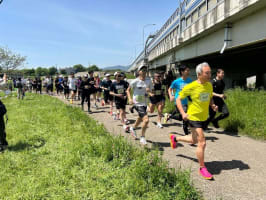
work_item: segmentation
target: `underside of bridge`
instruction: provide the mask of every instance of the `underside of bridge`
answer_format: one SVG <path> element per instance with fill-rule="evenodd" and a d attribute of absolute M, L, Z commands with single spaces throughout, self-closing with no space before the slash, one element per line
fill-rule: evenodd
<path fill-rule="evenodd" d="M 197 64 L 204 62 L 208 62 L 211 67 L 213 72 L 213 76 L 215 76 L 215 72 L 217 68 L 224 68 L 226 76 L 225 79 L 228 88 L 239 86 L 246 87 L 246 78 L 252 76 L 256 75 L 256 87 L 261 87 L 262 85 L 265 89 L 266 87 L 266 41 L 265 41 L 254 44 L 248 45 L 230 50 L 226 50 L 222 55 L 219 52 L 212 54 L 196 58 L 182 61 L 182 64 L 186 64 L 192 68 L 195 68 Z"/>

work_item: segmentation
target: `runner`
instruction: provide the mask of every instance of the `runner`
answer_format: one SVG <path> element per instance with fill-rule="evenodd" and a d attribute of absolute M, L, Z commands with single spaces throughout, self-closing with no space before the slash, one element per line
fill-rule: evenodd
<path fill-rule="evenodd" d="M 121 80 L 125 81 L 126 85 L 126 89 L 127 88 L 129 87 L 129 83 L 127 82 L 126 75 L 124 72 L 121 72 L 121 77 L 122 75 Z M 125 119 L 124 120 L 127 125 L 130 123 L 126 116 L 126 111 L 125 114 Z M 128 102 L 128 98 L 126 96 L 126 102 Z"/>
<path fill-rule="evenodd" d="M 166 112 L 164 121 L 166 122 L 170 119 L 182 120 L 182 117 L 178 110 L 177 106 L 176 105 L 176 100 L 179 95 L 179 94 L 184 87 L 186 85 L 192 82 L 192 79 L 188 78 L 190 71 L 189 67 L 183 65 L 179 67 L 179 74 L 182 76 L 173 81 L 168 91 L 171 103 L 173 100 L 175 103 L 175 111 L 171 113 L 172 114 L 168 116 L 168 115 Z M 188 135 L 189 133 L 188 126 L 188 122 L 184 120 L 183 121 L 183 128 L 185 135 Z M 186 98 L 181 101 L 184 111 L 187 112 L 188 99 Z M 173 95 L 174 93 L 175 90 L 175 95 Z M 179 114 L 178 115 L 178 116 L 175 115 Z"/>
<path fill-rule="evenodd" d="M 221 120 L 228 117 L 229 115 L 229 111 L 227 106 L 225 102 L 223 101 L 227 98 L 226 97 L 224 94 L 225 84 L 223 80 L 224 78 L 224 70 L 222 69 L 218 69 L 216 74 L 216 78 L 215 78 L 211 81 L 213 86 L 213 99 L 216 106 L 217 104 L 218 108 L 218 112 L 221 112 L 222 114 L 215 118 L 216 112 L 209 108 L 209 118 L 207 122 L 206 129 L 208 128 L 208 124 L 211 122 L 212 122 L 215 128 L 219 128 L 219 120 Z"/>
<path fill-rule="evenodd" d="M 91 79 L 89 79 L 87 74 L 85 74 L 83 80 L 81 81 L 80 88 L 82 90 L 81 95 L 81 106 L 83 111 L 84 109 L 84 103 L 85 99 L 87 101 L 88 109 L 88 113 L 92 113 L 92 112 L 90 108 L 90 95 L 92 94 L 92 90 L 94 86 L 94 82 L 91 81 Z"/>
<path fill-rule="evenodd" d="M 128 86 L 126 82 L 122 80 L 122 75 L 118 72 L 115 77 L 116 81 L 117 82 L 113 82 L 110 89 L 110 95 L 114 96 L 115 103 L 117 111 L 118 110 L 119 110 L 121 122 L 123 125 L 123 129 L 127 132 L 129 131 L 129 127 L 127 125 L 125 121 L 125 112 L 127 101 L 127 97 L 126 93 L 127 87 Z"/>
<path fill-rule="evenodd" d="M 164 105 L 164 95 L 161 80 L 161 75 L 158 73 L 154 73 L 153 85 L 154 89 L 153 91 L 154 95 L 154 96 L 149 97 L 150 101 L 149 108 L 149 112 L 152 113 L 154 112 L 155 108 L 156 107 L 158 111 L 157 126 L 159 128 L 163 128 L 162 124 L 161 123 L 162 113 Z"/>
<path fill-rule="evenodd" d="M 80 89 L 80 87 L 82 80 L 82 78 L 79 74 L 77 81 L 77 91 L 78 95 L 77 93 L 78 97 L 78 102 L 81 98 L 82 93 L 82 89 Z"/>
<path fill-rule="evenodd" d="M 69 91 L 68 78 L 69 77 L 65 76 L 62 82 L 62 86 L 64 91 L 64 99 L 68 99 L 69 97 Z"/>
<path fill-rule="evenodd" d="M 217 110 L 217 105 L 213 104 L 212 95 L 213 90 L 210 82 L 211 73 L 211 69 L 208 63 L 201 63 L 196 67 L 196 71 L 198 79 L 187 85 L 183 89 L 180 93 L 176 101 L 177 102 L 177 106 L 184 120 L 188 120 L 188 123 L 191 129 L 192 133 L 191 135 L 182 136 L 178 137 L 170 133 L 170 142 L 173 149 L 177 147 L 177 142 L 183 142 L 195 144 L 198 143 L 196 153 L 200 166 L 199 171 L 200 175 L 207 179 L 211 179 L 213 178 L 212 174 L 208 172 L 204 162 L 204 153 L 206 145 L 206 142 L 203 130 L 208 116 L 209 108 L 209 104 L 215 110 Z M 193 102 L 189 102 L 187 114 L 183 109 L 181 100 L 186 98 L 186 97 L 190 96 Z"/>
<path fill-rule="evenodd" d="M 110 110 L 109 112 L 112 117 L 113 111 L 113 97 L 114 96 L 110 95 L 110 91 L 112 83 L 112 80 L 111 82 L 110 77 L 111 75 L 107 73 L 108 74 L 105 74 L 106 79 L 102 81 L 101 85 L 101 89 L 102 88 L 104 92 L 103 92 L 105 104 L 110 104 Z"/>
<path fill-rule="evenodd" d="M 90 94 L 94 95 L 93 96 L 94 101 L 94 105 L 93 107 L 97 109 L 98 109 L 98 107 L 96 97 L 96 91 L 97 93 L 95 86 L 95 80 L 93 74 L 94 76 L 94 72 L 92 71 L 87 72 L 89 73 L 89 81 L 91 84 L 92 85 L 90 89 Z"/>
<path fill-rule="evenodd" d="M 36 80 L 36 93 L 40 92 L 38 93 L 41 94 L 42 94 L 42 81 L 39 76 Z"/>
<path fill-rule="evenodd" d="M 59 76 L 57 75 L 55 79 L 55 83 L 56 93 L 58 96 L 60 93 L 60 87 Z"/>
<path fill-rule="evenodd" d="M 102 90 L 100 86 L 101 85 L 101 81 L 98 74 L 95 74 L 94 76 L 95 84 L 95 88 L 96 94 L 95 92 L 96 96 L 96 101 L 102 104 L 103 102 L 101 98 Z"/>
<path fill-rule="evenodd" d="M 20 76 L 16 82 L 17 92 L 17 97 L 18 99 L 22 99 L 22 101 L 25 95 L 25 86 L 22 79 L 21 80 Z"/>
<path fill-rule="evenodd" d="M 145 137 L 145 132 L 147 128 L 149 122 L 149 118 L 147 113 L 148 95 L 153 96 L 152 92 L 153 86 L 151 81 L 150 78 L 146 77 L 147 67 L 148 66 L 143 65 L 138 68 L 138 70 L 139 76 L 130 83 L 130 85 L 127 90 L 127 94 L 129 101 L 130 104 L 135 104 L 134 108 L 135 108 L 139 115 L 133 127 L 130 127 L 130 131 L 132 135 L 136 138 L 137 137 L 135 129 L 136 129 L 141 122 L 143 122 L 140 141 L 141 144 L 146 145 L 147 143 Z M 131 94 L 131 89 L 133 89 L 133 99 L 132 101 Z"/>
<path fill-rule="evenodd" d="M 70 103 L 73 104 L 74 99 L 76 95 L 77 89 L 77 81 L 75 77 L 74 78 L 74 73 L 71 73 L 70 77 L 68 81 L 68 85 L 69 89 L 71 92 L 71 96 Z"/>

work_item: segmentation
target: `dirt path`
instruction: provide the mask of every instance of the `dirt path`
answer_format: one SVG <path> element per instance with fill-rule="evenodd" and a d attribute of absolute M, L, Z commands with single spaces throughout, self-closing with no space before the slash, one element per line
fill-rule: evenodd
<path fill-rule="evenodd" d="M 171 167 L 186 169 L 191 169 L 191 174 L 194 185 L 202 191 L 205 199 L 242 200 L 266 200 L 266 143 L 254 140 L 246 137 L 226 134 L 220 129 L 212 129 L 209 133 L 205 133 L 207 144 L 205 155 L 205 159 L 206 165 L 209 170 L 214 176 L 214 181 L 205 180 L 198 175 L 198 165 L 195 153 L 196 147 L 185 143 L 179 144 L 178 148 L 174 150 L 170 148 L 169 137 L 169 133 L 174 133 L 178 135 L 183 135 L 182 124 L 178 121 L 168 122 L 163 129 L 158 129 L 154 123 L 156 120 L 156 115 L 150 113 L 150 123 L 146 133 L 146 137 L 149 148 L 153 145 L 159 146 L 164 159 L 168 161 Z M 110 109 L 101 106 L 98 110 L 92 108 L 93 113 L 88 115 L 103 124 L 110 133 L 124 136 L 139 145 L 139 140 L 135 141 L 127 134 L 123 131 L 120 121 L 114 119 L 106 112 Z M 137 113 L 131 114 L 128 110 L 127 105 L 127 117 L 130 121 L 132 125 L 137 117 Z M 58 96 L 58 98 L 67 103 L 67 101 Z M 137 130 L 138 138 L 140 135 L 140 130 Z M 74 105 L 78 105 L 79 102 L 75 102 Z"/>

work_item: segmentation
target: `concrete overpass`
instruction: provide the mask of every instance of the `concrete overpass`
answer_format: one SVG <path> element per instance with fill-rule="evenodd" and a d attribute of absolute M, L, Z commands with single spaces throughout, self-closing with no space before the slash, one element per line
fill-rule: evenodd
<path fill-rule="evenodd" d="M 213 69 L 220 67 L 225 69 L 227 86 L 231 87 L 239 85 L 244 85 L 247 77 L 257 75 L 257 82 L 266 88 L 266 60 L 264 59 L 266 56 L 266 0 L 184 0 L 151 41 L 147 45 L 146 57 L 143 51 L 132 64 L 129 70 L 133 71 L 146 60 L 148 62 L 151 72 L 161 70 L 171 70 L 175 71 L 175 66 L 182 64 L 188 64 L 193 70 L 199 62 L 207 61 Z"/>

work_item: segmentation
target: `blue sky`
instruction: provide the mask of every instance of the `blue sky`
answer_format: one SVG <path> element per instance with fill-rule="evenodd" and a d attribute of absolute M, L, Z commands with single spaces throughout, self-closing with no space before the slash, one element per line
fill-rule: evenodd
<path fill-rule="evenodd" d="M 178 0 L 169 0 L 165 1 L 161 0 L 4 0 L 0 7 L 0 47 L 7 47 L 12 51 L 27 57 L 27 68 L 36 67 L 40 66 L 45 67 L 55 66 L 62 67 L 68 67 L 77 64 L 82 64 L 87 67 L 90 64 L 95 64 L 102 68 L 103 67 L 117 65 L 128 65 L 135 59 L 135 49 L 137 54 L 142 50 L 142 33 L 144 25 L 153 23 L 157 26 L 150 26 L 145 28 L 145 34 L 153 33 L 161 27 L 176 9 L 178 4 Z"/>

